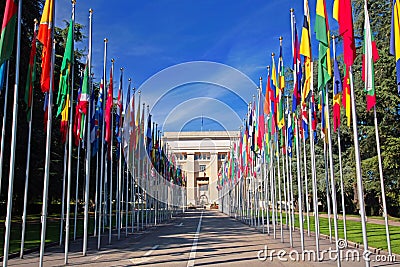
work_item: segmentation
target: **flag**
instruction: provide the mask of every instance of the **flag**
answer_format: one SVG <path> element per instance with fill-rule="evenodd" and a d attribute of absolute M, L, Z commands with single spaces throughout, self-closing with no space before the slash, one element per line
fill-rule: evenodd
<path fill-rule="evenodd" d="M 98 125 L 99 129 L 101 129 L 103 124 L 103 112 L 104 94 L 104 82 L 103 77 L 100 82 L 100 86 L 97 100 L 96 107 L 96 112 L 98 115 Z"/>
<path fill-rule="evenodd" d="M 275 65 L 274 56 L 272 56 L 272 63 L 271 82 L 271 114 L 272 112 L 271 121 L 271 134 L 274 135 L 276 130 L 276 124 L 277 104 L 278 99 L 277 94 L 278 94 L 277 87 L 278 89 L 276 74 L 276 69 Z"/>
<path fill-rule="evenodd" d="M 24 100 L 26 105 L 27 117 L 28 122 L 30 119 L 31 113 L 30 115 L 30 110 L 32 103 L 33 88 L 36 78 L 36 39 L 37 33 L 35 29 L 34 34 L 32 39 L 30 57 L 29 61 L 27 77 L 26 84 Z"/>
<path fill-rule="evenodd" d="M 122 87 L 123 73 L 121 70 L 120 79 L 118 93 L 117 102 L 116 117 L 115 122 L 116 120 L 115 132 L 116 138 L 118 142 L 118 148 L 119 150 L 119 145 L 121 142 L 121 130 L 122 122 L 123 102 L 123 96 Z M 118 152 L 117 155 L 119 154 Z"/>
<path fill-rule="evenodd" d="M 336 56 L 334 58 L 334 78 L 333 99 L 333 123 L 335 133 L 337 129 L 339 126 L 340 128 L 340 100 L 341 96 L 340 94 L 342 91 L 342 84 L 341 77 Z"/>
<path fill-rule="evenodd" d="M 292 103 L 292 112 L 294 112 L 297 110 L 297 106 L 300 104 L 301 96 L 301 81 L 302 77 L 301 62 L 299 51 L 299 44 L 297 30 L 296 23 L 294 20 L 294 37 L 295 35 L 293 47 L 294 48 L 293 61 L 293 69 L 295 70 L 294 77 Z"/>
<path fill-rule="evenodd" d="M 375 80 L 374 63 L 378 60 L 379 56 L 371 29 L 370 24 L 367 5 L 367 3 L 365 0 L 364 9 L 365 14 L 364 33 L 363 56 L 363 65 L 362 78 L 365 83 L 365 89 L 367 96 L 366 95 L 367 103 L 367 111 L 374 107 L 376 103 L 376 96 L 374 80 Z"/>
<path fill-rule="evenodd" d="M 285 82 L 284 71 L 282 45 L 282 41 L 280 44 L 280 52 L 278 66 L 278 80 L 279 86 L 278 84 L 279 91 L 278 89 L 279 94 L 277 94 L 278 99 L 278 103 L 277 120 L 278 128 L 281 129 L 285 126 L 284 109 L 284 98 Z"/>
<path fill-rule="evenodd" d="M 123 130 L 124 128 L 123 134 L 124 138 L 123 139 L 123 143 L 124 155 L 127 159 L 127 154 L 130 150 L 131 149 L 127 150 L 128 146 L 129 148 L 130 134 L 130 130 L 131 132 L 130 126 L 130 122 L 132 119 L 130 109 L 131 96 L 130 95 L 131 80 L 129 79 L 128 87 L 127 92 L 125 107 L 124 111 Z"/>
<path fill-rule="evenodd" d="M 146 138 L 147 150 L 149 157 L 150 155 L 151 150 L 152 152 L 152 137 L 151 120 L 151 116 L 153 115 L 149 114 L 148 118 L 147 129 Z"/>
<path fill-rule="evenodd" d="M 339 27 L 339 33 L 343 39 L 343 55 L 344 63 L 349 67 L 353 65 L 356 56 L 356 52 L 353 27 L 352 11 L 352 7 L 351 0 L 335 0 L 334 3 L 333 13 L 333 17 L 338 21 Z"/>
<path fill-rule="evenodd" d="M 5 61 L 11 57 L 13 51 L 15 35 L 15 30 L 17 19 L 18 0 L 7 0 L 6 2 L 1 31 L 0 42 L 0 65 L 3 65 Z"/>
<path fill-rule="evenodd" d="M 308 139 L 309 135 L 309 125 L 307 107 L 304 103 L 304 105 L 301 105 L 301 113 L 302 123 L 301 127 L 303 132 L 303 137 L 306 141 Z"/>
<path fill-rule="evenodd" d="M 258 114 L 257 133 L 257 138 L 256 143 L 257 141 L 257 147 L 260 154 L 263 147 L 263 143 L 265 131 L 265 127 L 264 110 L 264 98 L 262 92 L 262 88 L 260 88 L 259 93 L 259 101 Z"/>
<path fill-rule="evenodd" d="M 271 87 L 271 78 L 269 70 L 269 67 L 268 69 L 267 80 L 265 92 L 264 107 L 264 113 L 269 116 L 271 109 L 270 105 L 271 105 L 270 101 Z"/>
<path fill-rule="evenodd" d="M 397 0 L 393 0 L 392 12 L 391 29 L 390 50 L 390 54 L 394 56 L 395 56 L 396 61 L 397 79 L 398 90 L 398 94 L 400 94 L 400 12 L 399 1 Z"/>
<path fill-rule="evenodd" d="M 67 95 L 66 98 L 66 103 L 61 113 L 61 119 L 60 130 L 62 144 L 66 142 L 67 133 L 68 131 L 68 127 L 69 109 L 69 104 L 70 106 L 69 99 L 70 95 Z"/>
<path fill-rule="evenodd" d="M 43 44 L 42 54 L 42 58 L 41 69 L 42 67 L 41 76 L 41 84 L 42 92 L 48 92 L 50 87 L 50 76 L 51 64 L 52 42 L 53 18 L 54 0 L 46 0 L 43 11 L 42 16 L 40 23 L 38 35 L 38 41 Z"/>
<path fill-rule="evenodd" d="M 299 50 L 300 54 L 304 56 L 304 83 L 301 97 L 301 101 L 302 105 L 305 105 L 310 96 L 312 78 L 312 53 L 311 48 L 310 25 L 310 18 L 308 0 L 304 0 L 304 18 L 302 31 L 301 42 Z"/>
<path fill-rule="evenodd" d="M 110 157 L 110 152 L 112 144 L 111 143 L 111 139 L 112 131 L 111 126 L 112 118 L 113 98 L 113 66 L 110 71 L 110 77 L 109 86 L 108 90 L 104 116 L 105 124 L 105 142 L 107 142 L 108 146 L 108 154 Z"/>
<path fill-rule="evenodd" d="M 319 42 L 319 48 L 318 71 L 318 89 L 322 90 L 331 78 L 332 74 L 331 68 L 330 47 L 330 40 L 328 18 L 327 16 L 325 0 L 317 0 L 316 7 L 316 11 L 315 28 L 316 38 Z"/>
<path fill-rule="evenodd" d="M 92 158 L 97 153 L 98 149 L 99 130 L 98 128 L 99 124 L 98 117 L 98 113 L 95 101 L 95 90 L 92 90 L 91 95 L 90 102 L 91 100 L 90 110 L 91 116 L 90 121 L 91 125 L 90 134 L 90 140 L 92 147 L 91 146 Z"/>
<path fill-rule="evenodd" d="M 65 107 L 66 96 L 70 94 L 71 84 L 70 78 L 71 74 L 71 67 L 73 60 L 74 42 L 73 37 L 74 23 L 72 18 L 70 21 L 67 39 L 61 69 L 60 76 L 59 89 L 57 99 L 58 110 L 57 111 L 57 116 L 59 116 Z"/>
<path fill-rule="evenodd" d="M 135 127 L 135 134 L 136 132 L 135 139 L 135 149 L 138 149 L 138 145 L 140 141 L 140 123 L 140 94 L 139 97 L 139 101 L 136 114 Z"/>
<path fill-rule="evenodd" d="M 313 92 L 311 95 L 310 107 L 311 111 L 311 126 L 314 133 L 314 139 L 317 140 L 317 130 L 316 132 L 317 124 L 317 113 L 315 103 L 315 96 Z"/>
<path fill-rule="evenodd" d="M 49 93 L 47 92 L 45 92 L 44 97 L 44 104 L 43 108 L 44 114 L 44 130 L 46 133 L 47 128 L 48 114 L 48 107 L 49 97 Z"/>
<path fill-rule="evenodd" d="M 288 124 L 288 142 L 287 151 L 289 156 L 292 157 L 292 143 L 294 134 L 293 129 L 293 116 L 291 115 L 289 115 Z"/>
<path fill-rule="evenodd" d="M 5 73 L 6 67 L 6 63 L 3 63 L 0 67 L 0 93 L 3 88 L 4 84 Z"/>
<path fill-rule="evenodd" d="M 88 61 L 87 59 L 84 71 L 84 75 L 82 79 L 81 87 L 79 88 L 76 108 L 75 111 L 74 125 L 75 143 L 78 147 L 79 143 L 79 140 L 83 140 L 85 132 L 86 126 L 86 118 L 88 113 L 89 95 L 89 84 Z"/>

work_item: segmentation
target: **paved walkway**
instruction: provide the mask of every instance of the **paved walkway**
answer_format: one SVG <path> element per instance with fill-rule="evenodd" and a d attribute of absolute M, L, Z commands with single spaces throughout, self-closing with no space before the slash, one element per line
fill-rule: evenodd
<path fill-rule="evenodd" d="M 337 266 L 337 262 L 330 260 L 328 250 L 336 247 L 326 239 L 320 239 L 320 250 L 326 250 L 323 261 L 319 262 L 307 260 L 309 255 L 313 258 L 311 251 L 315 249 L 315 237 L 305 236 L 305 245 L 309 253 L 305 255 L 305 261 L 301 258 L 300 239 L 298 230 L 293 235 L 294 247 L 290 249 L 288 229 L 284 229 L 283 233 L 284 243 L 280 240 L 280 229 L 277 227 L 277 239 L 262 233 L 244 224 L 217 211 L 201 210 L 193 210 L 172 219 L 169 223 L 151 228 L 141 233 L 130 235 L 126 238 L 122 235 L 121 240 L 117 242 L 115 234 L 113 238 L 113 244 L 105 246 L 98 252 L 96 248 L 96 239 L 92 238 L 89 241 L 89 249 L 87 257 L 81 254 L 82 246 L 81 241 L 71 242 L 71 251 L 69 259 L 69 265 L 86 266 L 157 266 L 161 267 L 190 266 Z M 44 266 L 64 266 L 64 249 L 59 247 L 47 248 L 44 260 Z M 25 256 L 25 259 L 9 259 L 9 266 L 38 266 L 38 253 L 33 253 Z M 363 254 L 358 250 L 343 250 L 343 255 L 348 257 L 341 261 L 342 266 L 360 267 L 365 266 L 364 262 L 357 259 L 351 260 L 353 253 Z M 389 266 L 400 266 L 400 262 L 391 262 Z M 384 266 L 373 261 L 372 266 Z M 371 259 L 375 260 L 376 256 L 372 254 Z M 297 252 L 300 259 L 296 262 Z M 333 258 L 336 253 L 331 253 Z"/>

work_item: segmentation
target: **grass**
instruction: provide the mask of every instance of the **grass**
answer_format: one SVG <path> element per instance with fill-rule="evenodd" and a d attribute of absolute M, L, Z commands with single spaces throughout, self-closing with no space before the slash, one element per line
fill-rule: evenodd
<path fill-rule="evenodd" d="M 367 223 L 367 227 L 368 245 L 371 247 L 387 250 L 387 246 L 385 225 L 381 224 Z M 363 244 L 362 235 L 362 229 L 361 222 L 356 221 L 346 220 L 347 238 L 348 240 L 353 242 Z M 389 226 L 390 235 L 392 252 L 400 255 L 400 226 Z M 329 225 L 328 218 L 319 217 L 320 233 L 329 236 Z M 338 224 L 339 238 L 344 238 L 343 224 L 343 220 L 339 219 Z M 314 216 L 310 216 L 310 231 L 315 233 L 315 221 Z M 298 214 L 295 214 L 295 226 L 299 228 Z M 307 220 L 305 215 L 304 220 L 303 227 L 306 232 L 307 230 Z M 332 217 L 331 221 L 332 231 L 332 235 L 334 238 L 334 222 Z M 283 222 L 286 223 L 286 216 L 283 212 Z M 278 222 L 280 217 L 278 213 Z"/>
<path fill-rule="evenodd" d="M 30 215 L 27 219 L 24 248 L 27 249 L 38 248 L 40 245 L 41 228 L 42 226 L 40 222 L 40 215 Z M 12 220 L 10 241 L 9 252 L 12 253 L 19 252 L 21 244 L 21 231 L 22 226 L 20 218 L 19 220 Z M 55 218 L 55 216 L 49 216 L 47 221 L 46 236 L 46 243 L 49 243 L 59 241 L 60 235 L 60 220 Z M 79 216 L 77 220 L 77 237 L 83 236 L 83 217 Z M 74 226 L 74 219 L 73 214 L 71 214 L 70 225 L 70 237 L 73 238 Z M 93 226 L 94 216 L 91 216 L 88 230 L 89 234 L 93 234 Z M 3 256 L 4 246 L 4 238 L 0 238 L 0 256 Z M 4 237 L 5 228 L 3 223 L 0 228 L 0 232 L 2 237 Z M 65 222 L 64 225 L 65 228 Z"/>
<path fill-rule="evenodd" d="M 28 215 L 27 220 L 25 238 L 24 249 L 39 248 L 40 244 L 41 228 L 40 215 Z M 54 215 L 49 215 L 47 220 L 46 237 L 46 243 L 59 242 L 60 236 L 60 224 L 59 213 Z M 15 253 L 20 251 L 21 241 L 21 230 L 22 224 L 20 218 L 13 218 L 11 228 L 11 232 L 9 253 Z M 77 222 L 77 238 L 83 236 L 83 213 L 78 215 Z M 94 214 L 89 212 L 89 226 L 88 231 L 89 235 L 92 235 L 94 230 Z M 74 214 L 71 212 L 70 219 L 70 238 L 73 239 L 74 223 Z M 4 220 L 0 220 L 0 235 L 4 237 L 5 228 L 4 225 Z M 4 246 L 4 238 L 0 238 L 0 256 L 3 256 Z M 115 209 L 112 218 L 112 222 L 113 228 L 116 224 Z M 145 222 L 146 215 L 144 212 L 143 217 Z M 123 220 L 125 224 L 125 214 Z M 64 223 L 64 229 L 65 227 L 65 221 Z M 65 232 L 64 237 L 65 239 Z"/>

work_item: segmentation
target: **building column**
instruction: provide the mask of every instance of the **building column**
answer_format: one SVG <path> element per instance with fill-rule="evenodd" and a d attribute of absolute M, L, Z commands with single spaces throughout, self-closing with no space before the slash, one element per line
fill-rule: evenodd
<path fill-rule="evenodd" d="M 191 205 L 196 205 L 195 190 L 195 181 L 194 158 L 194 154 L 189 154 L 188 152 L 187 156 L 187 160 L 186 164 L 187 170 L 187 205 L 193 204 Z"/>
<path fill-rule="evenodd" d="M 217 185 L 218 175 L 218 153 L 216 152 L 211 152 L 210 164 L 210 168 L 209 187 L 209 201 L 211 205 L 215 202 L 219 204 L 218 195 Z"/>

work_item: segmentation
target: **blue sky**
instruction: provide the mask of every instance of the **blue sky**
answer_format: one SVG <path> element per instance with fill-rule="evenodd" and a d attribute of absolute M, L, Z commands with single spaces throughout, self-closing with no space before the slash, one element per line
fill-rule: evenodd
<path fill-rule="evenodd" d="M 133 85 L 142 91 L 142 102 L 149 104 L 153 118 L 162 126 L 164 131 L 200 130 L 203 117 L 203 130 L 237 130 L 247 111 L 247 104 L 257 92 L 256 88 L 260 76 L 266 79 L 266 66 L 270 64 L 272 52 L 279 53 L 279 36 L 283 36 L 284 57 L 285 65 L 291 66 L 291 44 L 290 7 L 295 9 L 299 35 L 303 19 L 303 0 L 236 1 L 216 0 L 181 1 L 175 0 L 145 1 L 123 0 L 110 2 L 105 0 L 85 1 L 78 1 L 76 7 L 76 22 L 88 25 L 88 8 L 94 9 L 93 24 L 93 65 L 95 76 L 99 81 L 102 75 L 104 38 L 108 38 L 108 71 L 111 58 L 115 59 L 115 77 L 119 77 L 119 68 L 124 67 L 124 83 L 126 88 L 128 78 L 132 78 Z M 57 0 L 56 5 L 56 26 L 64 26 L 63 20 L 70 19 L 71 5 L 69 0 Z M 311 25 L 313 29 L 315 13 L 315 1 L 310 1 Z M 331 16 L 332 0 L 327 0 L 328 15 Z M 331 28 L 337 27 L 337 23 L 331 23 Z M 87 47 L 86 41 L 80 47 Z M 314 44 L 314 56 L 317 48 Z"/>

